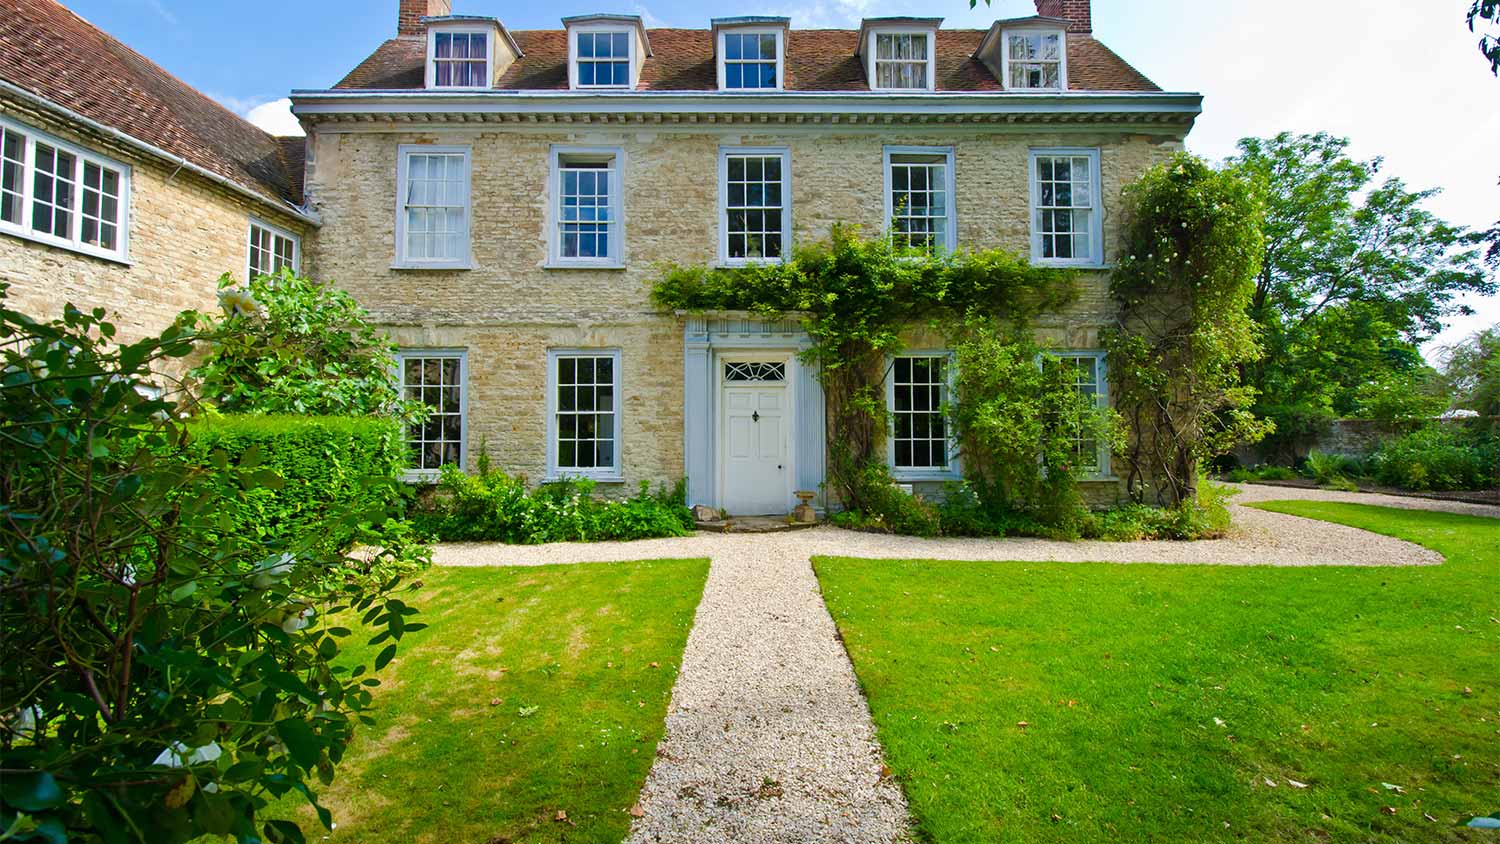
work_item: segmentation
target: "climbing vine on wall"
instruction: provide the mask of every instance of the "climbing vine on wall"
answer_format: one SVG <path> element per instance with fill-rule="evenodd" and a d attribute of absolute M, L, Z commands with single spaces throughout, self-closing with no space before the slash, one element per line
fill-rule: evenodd
<path fill-rule="evenodd" d="M 898 246 L 884 238 L 865 238 L 856 226 L 836 225 L 828 240 L 796 248 L 787 262 L 737 268 L 668 266 L 653 288 L 653 302 L 664 310 L 753 312 L 769 317 L 798 314 L 812 342 L 803 359 L 818 372 L 828 403 L 829 486 L 848 509 L 864 510 L 887 491 L 871 489 L 881 482 L 871 467 L 884 467 L 883 446 L 887 423 L 883 384 L 885 358 L 902 350 L 902 330 L 928 323 L 947 331 L 980 319 L 1020 327 L 1040 313 L 1062 309 L 1077 298 L 1077 282 L 1071 271 L 1031 266 L 1023 257 L 1001 250 L 960 251 L 936 256 Z"/>
<path fill-rule="evenodd" d="M 1111 279 L 1111 291 L 1119 304 L 1119 323 L 1105 336 L 1117 407 L 1131 431 L 1124 453 L 1129 486 L 1135 498 L 1172 506 L 1196 498 L 1200 461 L 1263 437 L 1272 426 L 1249 413 L 1255 390 L 1241 384 L 1240 368 L 1262 354 L 1255 327 L 1247 312 L 1262 252 L 1262 206 L 1253 182 L 1233 168 L 1218 170 L 1184 152 L 1148 171 L 1127 190 L 1122 250 Z"/>

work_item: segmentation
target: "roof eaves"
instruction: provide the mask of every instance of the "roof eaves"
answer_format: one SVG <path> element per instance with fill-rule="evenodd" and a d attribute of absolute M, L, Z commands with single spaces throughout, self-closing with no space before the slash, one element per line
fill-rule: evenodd
<path fill-rule="evenodd" d="M 648 58 L 653 56 L 648 33 L 641 16 L 635 15 L 604 13 L 589 14 L 565 17 L 561 19 L 565 29 L 570 29 L 573 25 L 598 22 L 605 23 L 623 23 L 633 25 L 637 30 L 645 47 L 645 54 Z"/>

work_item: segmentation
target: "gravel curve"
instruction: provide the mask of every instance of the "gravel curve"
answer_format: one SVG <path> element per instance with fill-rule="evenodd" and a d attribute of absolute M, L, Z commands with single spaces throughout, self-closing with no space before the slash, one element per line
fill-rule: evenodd
<path fill-rule="evenodd" d="M 530 565 L 709 556 L 711 567 L 667 715 L 665 735 L 639 801 L 644 814 L 632 824 L 629 844 L 684 842 L 894 842 L 910 840 L 909 816 L 902 790 L 886 776 L 869 711 L 809 564 L 812 555 L 993 561 L 1077 561 L 1249 565 L 1426 565 L 1442 563 L 1441 555 L 1414 544 L 1354 528 L 1239 506 L 1256 501 L 1299 499 L 1342 501 L 1500 517 L 1500 507 L 1382 495 L 1244 485 L 1231 505 L 1236 529 L 1225 539 L 1194 542 L 1063 542 L 1023 538 L 930 540 L 852 532 L 830 527 L 775 534 L 697 534 L 691 537 L 643 541 L 515 546 L 486 543 L 453 543 L 436 546 L 434 557 L 438 565 Z"/>

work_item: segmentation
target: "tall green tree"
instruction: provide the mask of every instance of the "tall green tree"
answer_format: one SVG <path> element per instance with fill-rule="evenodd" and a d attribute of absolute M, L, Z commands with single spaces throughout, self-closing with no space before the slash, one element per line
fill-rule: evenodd
<path fill-rule="evenodd" d="M 1466 292 L 1492 293 L 1495 283 L 1484 273 L 1480 235 L 1442 220 L 1424 207 L 1437 190 L 1412 191 L 1398 178 L 1379 180 L 1382 159 L 1359 161 L 1348 154 L 1349 140 L 1322 133 L 1303 135 L 1284 133 L 1271 138 L 1245 138 L 1231 163 L 1259 179 L 1266 200 L 1265 249 L 1248 312 L 1261 327 L 1267 353 L 1263 360 L 1245 368 L 1245 379 L 1259 394 L 1256 412 L 1277 422 L 1279 446 L 1292 451 L 1296 437 L 1312 433 L 1321 419 L 1361 413 L 1360 395 L 1371 395 L 1370 385 L 1405 378 L 1415 386 L 1434 375 L 1421 358 L 1417 347 L 1441 329 L 1443 317 L 1470 312 L 1458 297 Z"/>
<path fill-rule="evenodd" d="M 1474 411 L 1485 416 L 1500 416 L 1500 322 L 1472 335 L 1468 338 L 1446 350 L 1443 372 L 1456 407 Z"/>

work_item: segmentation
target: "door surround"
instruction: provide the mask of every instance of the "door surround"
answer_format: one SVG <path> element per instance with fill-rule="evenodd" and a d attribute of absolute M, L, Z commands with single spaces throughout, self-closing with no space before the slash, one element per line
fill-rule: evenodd
<path fill-rule="evenodd" d="M 798 421 L 796 392 L 792 387 L 799 375 L 797 349 L 754 348 L 716 351 L 711 357 L 714 374 L 713 418 L 716 488 L 718 492 L 716 506 L 724 507 L 727 499 L 728 481 L 726 475 L 729 464 L 726 445 L 728 416 L 725 411 L 724 398 L 727 389 L 736 386 L 781 389 L 784 399 L 784 444 L 786 451 L 786 464 L 782 473 L 785 512 L 791 512 L 796 487 L 797 467 L 796 433 Z M 781 382 L 748 381 L 730 383 L 726 377 L 726 364 L 749 362 L 783 363 L 785 368 Z"/>

